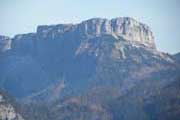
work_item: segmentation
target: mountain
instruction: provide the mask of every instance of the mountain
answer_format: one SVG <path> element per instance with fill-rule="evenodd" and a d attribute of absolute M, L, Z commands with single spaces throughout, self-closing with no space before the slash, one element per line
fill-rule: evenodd
<path fill-rule="evenodd" d="M 0 93 L 0 119 L 3 120 L 24 120 L 21 115 L 16 111 L 18 111 L 16 107 L 13 106 L 15 106 L 15 102 L 13 101 L 11 97 L 9 97 L 9 95 L 1 90 Z"/>
<path fill-rule="evenodd" d="M 165 66 L 175 70 L 174 60 L 169 56 L 156 50 L 156 48 L 153 35 L 148 26 L 138 22 L 132 18 L 124 17 L 110 20 L 98 18 L 91 19 L 75 25 L 69 24 L 63 24 L 46 26 L 38 26 L 36 33 L 30 33 L 16 36 L 10 40 L 5 40 L 2 36 L 0 41 L 11 41 L 11 42 L 3 42 L 7 44 L 2 44 L 8 51 L 3 54 L 0 61 L 1 70 L 0 84 L 3 88 L 7 89 L 10 93 L 19 98 L 30 96 L 35 93 L 45 89 L 50 85 L 52 85 L 56 83 L 64 77 L 65 77 L 65 85 L 67 89 L 74 88 L 71 91 L 67 90 L 69 95 L 72 92 L 79 91 L 79 86 L 85 87 L 90 84 L 89 81 L 97 82 L 101 82 L 98 77 L 105 77 L 100 75 L 106 74 L 104 70 L 112 67 L 111 71 L 116 71 L 117 73 L 113 72 L 107 74 L 116 78 L 105 78 L 107 82 L 122 82 L 122 79 L 128 79 L 129 75 L 128 74 L 132 71 L 137 73 L 136 69 L 140 70 L 140 68 L 145 69 L 153 69 L 160 64 L 169 64 Z M 120 70 L 121 67 L 125 70 Z M 97 72 L 104 72 L 102 74 Z"/>
<path fill-rule="evenodd" d="M 18 35 L 12 38 L 1 36 L 0 39 L 1 52 L 0 57 L 0 87 L 6 90 L 22 104 L 22 108 L 23 114 L 27 120 L 47 120 L 45 119 L 62 120 L 70 119 L 75 120 L 93 120 L 97 119 L 104 120 L 131 120 L 132 118 L 140 120 L 148 119 L 149 120 L 159 120 L 167 113 L 167 120 L 173 118 L 178 118 L 179 109 L 178 96 L 180 87 L 178 86 L 180 75 L 180 67 L 175 56 L 157 50 L 154 37 L 152 32 L 148 26 L 133 19 L 128 17 L 120 17 L 109 20 L 101 18 L 95 18 L 87 20 L 77 24 L 39 25 L 35 33 L 30 33 Z M 171 94 L 171 91 L 176 94 Z M 175 101 L 174 104 L 170 101 Z M 160 98 L 164 98 L 162 101 Z"/>

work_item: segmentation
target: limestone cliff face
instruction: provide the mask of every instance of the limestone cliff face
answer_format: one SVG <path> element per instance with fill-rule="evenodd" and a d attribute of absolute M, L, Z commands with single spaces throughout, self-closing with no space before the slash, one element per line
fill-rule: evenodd
<path fill-rule="evenodd" d="M 35 44 L 34 44 L 36 41 L 36 37 L 35 33 L 31 33 L 27 34 L 23 34 L 17 35 L 12 39 L 12 43 L 11 47 L 14 51 L 19 52 L 33 53 L 33 52 L 35 49 Z"/>
<path fill-rule="evenodd" d="M 116 18 L 111 20 L 98 18 L 91 19 L 83 22 L 77 25 L 82 34 L 83 33 L 87 35 L 92 35 L 96 36 L 100 35 L 107 34 L 115 36 L 120 36 L 125 38 L 126 40 L 131 41 L 135 41 L 143 44 L 151 48 L 155 48 L 154 38 L 153 34 L 148 26 L 137 21 L 131 18 L 125 17 L 119 17 L 121 18 Z"/>
<path fill-rule="evenodd" d="M 148 26 L 133 19 L 134 18 L 124 17 L 118 17 L 120 18 L 116 18 L 109 20 L 110 19 L 95 18 L 84 21 L 78 24 L 67 24 L 49 25 L 44 25 L 38 26 L 37 31 L 36 33 L 32 33 L 16 35 L 15 37 L 11 39 L 7 37 L 3 36 L 0 36 L 0 52 L 2 52 L 11 49 L 19 51 L 19 50 L 23 52 L 24 53 L 34 53 L 37 49 L 41 49 L 41 45 L 46 43 L 42 40 L 50 40 L 57 39 L 61 41 L 70 37 L 75 40 L 73 41 L 77 43 L 79 39 L 83 40 L 83 37 L 87 39 L 94 37 L 96 37 L 106 35 L 111 35 L 116 38 L 120 37 L 127 41 L 131 42 L 135 42 L 139 44 L 141 44 L 147 47 L 148 48 L 156 49 L 154 38 L 153 34 Z M 52 42 L 51 44 L 56 44 L 56 42 Z"/>
<path fill-rule="evenodd" d="M 59 36 L 66 33 L 66 34 L 71 35 L 75 34 L 81 36 L 92 37 L 104 35 L 111 35 L 115 37 L 123 37 L 125 40 L 130 41 L 134 41 L 142 44 L 146 46 L 147 47 L 155 49 L 156 47 L 154 41 L 154 37 L 152 32 L 148 26 L 137 21 L 132 18 L 126 17 L 118 17 L 120 18 L 111 19 L 111 20 L 99 18 L 95 18 L 84 21 L 78 24 L 65 24 L 46 26 L 40 26 L 37 28 L 37 32 L 38 36 L 40 36 L 44 38 L 49 38 L 49 37 L 53 38 Z"/>

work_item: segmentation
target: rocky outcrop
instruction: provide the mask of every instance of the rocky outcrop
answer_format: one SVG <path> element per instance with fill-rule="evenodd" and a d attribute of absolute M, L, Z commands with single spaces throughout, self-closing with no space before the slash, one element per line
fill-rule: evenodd
<path fill-rule="evenodd" d="M 7 99 L 7 96 L 3 96 L 5 95 L 1 93 L 3 92 L 0 91 L 0 120 L 24 120 L 20 114 L 16 112 L 16 110 Z"/>
<path fill-rule="evenodd" d="M 7 51 L 7 50 L 11 49 L 11 39 L 9 37 L 5 36 L 0 36 L 0 53 Z"/>

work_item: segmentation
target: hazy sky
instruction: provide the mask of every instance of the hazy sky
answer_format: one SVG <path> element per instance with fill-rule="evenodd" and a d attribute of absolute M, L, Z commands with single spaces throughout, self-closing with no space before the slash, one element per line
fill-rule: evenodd
<path fill-rule="evenodd" d="M 180 52 L 180 0 L 0 0 L 0 35 L 6 35 L 12 37 L 16 34 L 32 32 L 35 32 L 37 25 L 47 24 L 70 23 L 77 23 L 83 20 L 95 17 L 112 18 L 116 17 L 127 16 L 132 17 L 150 26 L 154 34 L 156 40 L 156 44 L 159 50 L 166 52 L 173 53 Z"/>

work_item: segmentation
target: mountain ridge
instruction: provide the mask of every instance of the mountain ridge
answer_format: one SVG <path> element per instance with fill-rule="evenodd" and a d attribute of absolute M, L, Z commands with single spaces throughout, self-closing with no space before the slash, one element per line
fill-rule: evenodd
<path fill-rule="evenodd" d="M 19 40 L 24 39 L 26 39 L 27 36 L 31 39 L 40 39 L 38 38 L 39 37 L 35 38 L 33 37 L 39 36 L 47 38 L 48 36 L 53 38 L 54 37 L 59 36 L 60 38 L 61 34 L 64 34 L 69 32 L 72 34 L 79 34 L 79 36 L 98 36 L 107 34 L 108 35 L 112 35 L 117 38 L 119 37 L 119 36 L 124 38 L 129 41 L 135 41 L 145 45 L 151 48 L 156 49 L 156 47 L 154 41 L 154 37 L 149 27 L 146 25 L 135 20 L 135 19 L 128 17 L 121 17 L 117 18 L 114 18 L 110 20 L 109 19 L 101 18 L 94 18 L 87 20 L 80 22 L 82 23 L 72 24 L 67 24 L 47 25 L 41 25 L 37 27 L 37 32 L 33 33 L 22 34 L 18 34 L 11 38 L 12 43 L 7 43 L 3 44 L 1 41 L 0 45 L 3 46 L 8 45 L 14 46 L 19 43 L 18 42 Z M 0 40 L 3 41 L 2 38 L 1 36 Z M 29 43 L 25 43 L 23 44 L 27 44 Z M 27 40 L 25 41 L 28 42 Z M 16 41 L 17 41 L 17 42 L 13 42 Z M 10 50 L 10 46 L 9 47 Z"/>

